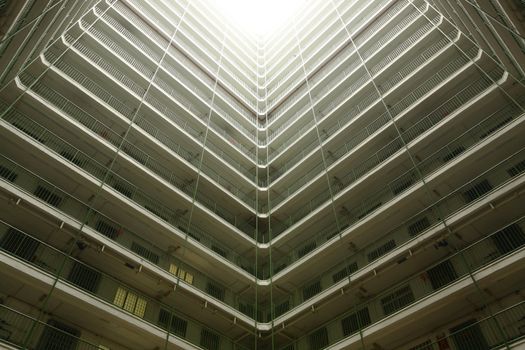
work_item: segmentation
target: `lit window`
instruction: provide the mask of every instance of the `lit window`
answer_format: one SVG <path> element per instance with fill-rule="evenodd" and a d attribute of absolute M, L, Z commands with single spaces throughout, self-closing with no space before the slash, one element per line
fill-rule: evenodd
<path fill-rule="evenodd" d="M 145 299 L 139 297 L 135 294 L 124 289 L 120 287 L 117 290 L 114 300 L 113 304 L 119 307 L 142 318 L 144 317 L 146 307 L 147 303 Z"/>
<path fill-rule="evenodd" d="M 190 284 L 193 284 L 193 275 L 181 268 L 180 268 L 175 264 L 170 264 L 170 267 L 169 272 L 174 275 L 178 277 L 186 282 Z"/>

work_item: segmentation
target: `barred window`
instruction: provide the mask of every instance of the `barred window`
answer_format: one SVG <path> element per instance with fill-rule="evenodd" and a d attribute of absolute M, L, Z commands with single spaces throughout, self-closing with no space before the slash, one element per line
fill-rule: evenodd
<path fill-rule="evenodd" d="M 117 306 L 129 312 L 134 314 L 139 317 L 143 318 L 144 316 L 147 304 L 147 301 L 136 294 L 127 290 L 123 288 L 119 287 L 117 290 L 113 303 Z"/>

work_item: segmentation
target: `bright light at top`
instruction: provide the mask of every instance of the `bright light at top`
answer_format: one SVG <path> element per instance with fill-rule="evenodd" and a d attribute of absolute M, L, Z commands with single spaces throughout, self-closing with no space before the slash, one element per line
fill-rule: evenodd
<path fill-rule="evenodd" d="M 223 16 L 230 20 L 241 28 L 248 31 L 252 34 L 264 36 L 270 34 L 287 22 L 290 21 L 292 16 L 306 0 L 265 0 L 261 1 L 251 0 L 209 0 L 222 12 Z"/>

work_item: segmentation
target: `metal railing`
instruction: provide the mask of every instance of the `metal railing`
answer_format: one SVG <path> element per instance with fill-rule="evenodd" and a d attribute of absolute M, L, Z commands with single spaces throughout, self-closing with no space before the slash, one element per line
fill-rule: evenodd
<path fill-rule="evenodd" d="M 62 60 L 56 61 L 56 56 L 49 49 L 44 55 L 59 69 L 82 86 L 90 91 L 128 119 L 133 115 L 133 108 L 114 97 L 111 93 L 80 71 Z M 82 44 L 78 42 L 73 46 L 83 55 L 136 94 L 137 104 L 140 100 L 145 92 L 145 88 L 112 66 Z M 158 113 L 158 114 L 175 123 L 175 127 L 188 133 L 199 146 L 202 147 L 203 137 L 202 131 L 198 131 L 186 120 L 176 114 L 164 104 L 150 94 L 146 94 L 143 103 Z M 141 110 L 137 111 L 136 123 L 149 133 L 160 141 L 171 139 L 168 135 L 145 119 Z M 221 152 L 215 154 L 233 168 L 237 170 L 247 177 L 251 181 L 253 181 L 253 175 L 250 170 L 221 150 Z M 219 127 L 213 121 L 209 123 L 215 126 L 214 131 L 218 132 L 223 131 L 221 135 L 229 140 L 228 135 Z M 165 144 L 177 153 L 181 146 L 177 146 L 175 150 L 169 146 L 173 141 Z M 249 152 L 242 148 L 242 154 L 246 156 Z M 220 149 L 218 146 L 212 145 L 211 149 Z M 211 144 L 214 142 L 208 139 L 206 144 Z M 237 145 L 237 149 L 245 146 Z M 174 93 L 172 88 L 168 89 Z M 164 90 L 165 94 L 170 94 Z"/>
<path fill-rule="evenodd" d="M 323 87 L 323 89 L 312 98 L 314 106 L 327 94 L 324 93 L 339 85 L 350 76 L 358 71 L 362 64 L 356 58 L 345 70 Z M 312 78 L 314 85 L 319 85 L 334 66 L 339 66 L 340 62 L 346 59 L 355 53 L 353 46 L 349 46 L 342 52 L 340 57 L 332 61 Z M 394 60 L 399 56 L 401 46 L 402 51 L 420 39 L 425 33 L 430 32 L 434 26 L 430 22 L 420 28 L 392 50 L 397 53 L 392 60 Z M 287 119 L 284 123 L 270 133 L 268 142 L 270 142 L 284 132 L 291 125 L 302 116 L 304 112 L 310 108 L 308 104 Z M 355 83 L 338 96 L 338 101 L 342 101 L 349 96 L 369 81 L 365 79 L 360 81 L 360 85 Z M 404 18 L 397 26 L 406 29 L 414 22 L 418 15 L 417 11 Z M 330 105 L 323 110 L 316 111 L 323 117 L 327 115 L 339 105 L 336 101 L 332 101 Z M 383 38 L 389 37 L 381 41 L 386 42 L 396 35 L 402 32 L 402 29 L 384 34 Z M 277 150 L 271 153 L 272 158 L 275 158 L 275 154 L 286 146 L 290 139 L 287 141 L 277 147 L 273 147 Z M 304 126 L 301 131 L 307 129 L 313 125 L 313 120 L 308 126 Z M 385 46 L 378 46 L 374 53 L 379 52 Z M 280 117 L 274 112 L 273 117 Z M 295 136 L 300 136 L 300 133 L 296 133 Z M 372 56 L 370 54 L 365 61 Z M 385 60 L 380 63 L 384 65 Z M 281 114 L 285 113 L 284 109 Z M 375 69 L 372 66 L 371 70 Z"/>
<path fill-rule="evenodd" d="M 80 350 L 98 350 L 102 349 L 101 344 L 94 344 L 88 340 L 77 337 L 59 328 L 53 326 L 53 322 L 46 323 L 38 320 L 33 317 L 18 311 L 6 305 L 0 304 L 0 343 L 7 344 L 19 348 L 26 346 L 31 349 L 42 348 L 49 345 L 58 350 L 63 348 L 60 344 L 64 344 L 63 350 L 68 348 L 67 344 L 75 344 L 75 349 Z M 31 330 L 34 335 L 29 341 L 25 339 Z"/>
<path fill-rule="evenodd" d="M 394 117 L 417 101 L 429 91 L 440 84 L 471 61 L 467 58 L 460 56 L 437 72 L 397 103 L 389 110 L 393 118 Z M 305 175 L 299 179 L 283 193 L 279 194 L 275 197 L 278 204 L 301 188 L 320 173 L 324 168 L 324 162 L 320 162 L 310 171 Z M 353 139 L 354 145 L 350 147 L 345 143 L 342 148 L 346 150 L 345 154 L 347 154 L 368 137 L 367 133 L 371 131 L 375 132 L 382 126 L 388 123 L 390 119 L 389 113 L 385 112 L 379 118 L 374 121 L 373 128 L 369 125 L 364 128 L 361 139 Z M 307 203 L 290 215 L 286 224 L 282 224 L 279 228 L 273 231 L 274 235 L 278 235 L 317 207 L 312 201 Z M 372 157 L 373 161 L 381 159 L 381 162 L 400 149 L 402 144 L 401 140 L 396 141 L 392 141 Z M 330 193 L 324 190 L 320 193 L 315 195 L 314 202 L 318 204 L 330 197 Z M 366 168 L 359 174 L 359 178 L 374 166 L 369 165 L 370 158 L 357 168 Z M 334 163 L 339 157 L 332 156 L 328 163 Z M 335 187 L 335 193 L 343 189 L 341 185 Z M 356 174 L 352 172 L 349 174 Z"/>
<path fill-rule="evenodd" d="M 231 290 L 223 286 L 210 277 L 173 256 L 164 249 L 156 245 L 142 235 L 134 232 L 120 223 L 113 220 L 90 206 L 47 181 L 42 179 L 16 163 L 2 156 L 0 160 L 0 181 L 8 182 L 23 191 L 33 196 L 43 204 L 79 222 L 84 222 L 86 226 L 83 230 L 90 233 L 100 235 L 101 240 L 111 239 L 115 243 L 127 251 L 136 256 L 138 261 L 144 260 L 144 256 L 137 253 L 133 248 L 134 243 L 138 244 L 151 253 L 161 258 L 155 260 L 146 259 L 160 269 L 172 274 L 181 279 L 179 283 L 185 283 L 194 287 L 222 302 L 242 312 L 246 302 Z M 220 242 L 202 234 L 198 228 L 192 225 L 188 230 L 186 225 L 177 227 L 175 221 L 171 220 L 170 224 L 188 236 L 188 240 L 193 245 L 206 247 L 206 251 L 210 254 L 222 257 L 252 274 L 255 270 L 254 266 L 246 259 L 224 246 Z M 215 295 L 211 295 L 207 287 L 209 283 L 219 287 L 224 292 L 223 297 L 219 300 Z M 179 272 L 173 273 L 172 265 L 185 270 L 184 276 Z M 77 162 L 80 157 L 72 160 L 73 165 Z M 192 275 L 191 280 L 187 278 L 186 273 Z M 163 213 L 152 213 L 156 215 L 163 215 Z M 179 217 L 183 214 L 178 212 Z"/>
<path fill-rule="evenodd" d="M 497 261 L 501 261 L 507 256 L 518 250 L 522 249 L 525 244 L 525 235 L 523 231 L 524 224 L 523 219 L 517 224 L 512 224 L 455 253 L 439 262 L 371 298 L 367 301 L 350 308 L 350 310 L 335 319 L 330 321 L 320 328 L 325 328 L 329 336 L 327 346 L 358 334 L 360 330 L 378 323 L 391 315 L 407 309 L 433 294 L 446 293 L 447 287 L 451 286 L 461 280 L 470 280 L 472 274 Z M 317 329 L 297 340 L 294 344 L 298 348 L 302 348 L 315 338 Z M 348 327 L 349 320 L 359 314 L 363 315 L 362 324 L 356 327 Z M 519 231 L 522 235 L 514 236 L 508 234 L 509 229 Z M 525 310 L 525 303 L 518 304 L 521 311 Z M 443 297 L 438 301 L 443 304 Z M 517 334 L 513 330 L 512 334 Z M 497 343 L 501 344 L 502 340 Z"/>
<path fill-rule="evenodd" d="M 196 335 L 201 334 L 201 330 L 205 329 L 215 334 L 222 348 L 231 349 L 236 349 L 240 347 L 233 340 L 215 331 L 211 331 L 208 327 L 184 314 L 176 311 L 174 305 L 163 303 L 140 292 L 109 275 L 88 265 L 49 245 L 19 230 L 15 230 L 18 240 L 2 240 L 3 244 L 0 248 L 2 252 L 31 265 L 42 272 L 56 277 L 62 282 L 82 291 L 86 295 L 90 296 L 93 302 L 101 302 L 129 315 L 136 319 L 162 329 L 167 330 L 170 318 L 185 326 L 180 328 L 173 327 L 170 333 L 174 336 L 199 346 L 202 340 Z M 3 224 L 4 232 L 0 233 L 2 239 L 14 231 L 5 230 L 7 225 Z M 134 303 L 126 302 L 126 294 L 133 296 Z M 12 312 L 11 317 L 7 322 L 11 324 L 16 320 Z M 32 251 L 31 256 L 27 256 L 28 245 Z"/>
<path fill-rule="evenodd" d="M 486 139 L 491 134 L 502 128 L 513 120 L 519 117 L 521 113 L 518 107 L 506 106 L 488 117 L 455 139 L 439 149 L 433 154 L 422 160 L 420 168 L 422 175 L 429 175 Z M 360 252 L 346 258 L 351 261 L 359 261 L 360 268 L 367 265 L 361 266 L 368 256 L 380 246 L 393 239 L 398 247 L 413 238 L 416 231 L 418 235 L 425 229 L 434 225 L 437 221 L 436 208 L 441 208 L 441 202 L 436 202 L 428 209 L 409 219 L 399 227 L 387 233 L 363 248 Z M 334 223 L 310 239 L 302 242 L 301 246 L 292 250 L 288 255 L 273 263 L 274 269 L 273 273 L 276 273 L 285 267 L 292 265 L 308 254 L 312 253 L 328 244 L 333 243 L 332 238 L 341 233 L 350 225 L 358 222 L 361 218 L 357 217 L 350 221 L 347 220 L 340 231 Z M 327 272 L 323 272 L 322 275 L 330 275 L 340 270 L 345 266 L 345 261 L 332 268 Z M 461 192 L 459 188 L 445 198 L 442 202 L 446 203 L 448 198 L 458 197 L 460 200 L 462 195 L 453 194 Z M 403 193 L 416 183 L 417 179 L 413 178 L 414 183 L 405 188 L 401 187 L 399 194 Z M 448 209 L 441 209 L 445 214 L 449 214 Z M 470 182 L 462 187 L 461 188 L 469 187 Z M 500 181 L 508 180 L 503 176 Z M 405 186 L 409 182 L 400 182 Z M 464 204 L 471 203 L 464 199 Z M 396 186 L 393 190 L 399 191 Z M 376 197 L 374 193 L 370 197 Z M 518 173 L 523 170 L 518 169 Z"/>

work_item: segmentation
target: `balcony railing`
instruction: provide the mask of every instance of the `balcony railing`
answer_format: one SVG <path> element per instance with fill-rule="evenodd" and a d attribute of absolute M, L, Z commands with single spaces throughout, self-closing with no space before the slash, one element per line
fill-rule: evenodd
<path fill-rule="evenodd" d="M 383 113 L 378 120 L 382 121 L 383 125 L 389 121 L 390 117 L 394 117 L 417 101 L 427 93 L 463 67 L 469 62 L 468 58 L 462 56 L 451 62 L 441 69 L 420 85 L 389 109 L 389 111 Z M 311 202 L 306 203 L 293 214 L 290 215 L 286 223 L 282 223 L 279 227 L 272 230 L 275 237 L 297 222 L 317 207 L 317 205 L 330 198 L 330 192 L 324 190 Z M 312 171 L 298 180 L 289 188 L 285 194 L 281 194 L 281 198 L 277 197 L 280 202 L 319 174 L 324 167 L 324 163 L 320 163 L 314 167 Z M 401 148 L 402 142 L 397 143 L 387 145 L 387 148 L 379 151 L 379 153 L 385 153 L 385 149 L 388 154 L 381 155 L 381 158 L 387 158 Z M 345 187 L 337 186 L 334 194 Z M 359 114 L 359 110 L 354 107 L 356 111 L 355 114 Z M 374 158 L 380 159 L 379 155 L 374 155 Z M 364 166 L 364 168 L 370 168 L 369 164 Z M 376 130 L 381 126 L 378 125 Z"/>
<path fill-rule="evenodd" d="M 148 212 L 175 229 L 191 236 L 196 242 L 209 248 L 215 247 L 223 253 L 223 257 L 237 265 L 241 265 L 249 268 L 250 264 L 247 264 L 245 260 L 232 250 L 228 248 L 214 238 L 208 232 L 192 222 L 190 228 L 190 223 L 187 219 L 182 217 L 181 213 L 176 210 L 158 204 L 157 200 L 148 196 L 148 195 L 139 189 L 129 184 L 130 188 L 121 187 L 115 182 L 117 178 L 113 178 L 112 184 L 118 188 L 114 189 L 126 197 L 136 192 L 138 197 L 134 199 L 129 198 L 135 203 Z M 121 141 L 116 134 L 111 134 L 110 130 L 100 123 L 95 123 L 99 130 L 108 140 L 113 139 L 119 144 Z M 64 111 L 69 114 L 81 114 L 82 110 L 69 105 Z M 80 202 L 76 200 L 85 212 L 90 206 Z M 79 118 L 79 122 L 86 121 L 90 124 L 93 123 L 91 119 L 85 118 Z M 72 213 L 68 213 L 79 220 L 83 219 L 75 215 L 74 209 Z M 30 136 L 38 140 L 38 135 L 28 135 Z M 34 179 L 31 184 L 32 185 L 40 180 Z M 72 197 L 64 192 L 63 196 Z M 187 184 L 191 188 L 194 184 Z M 95 177 L 97 173 L 91 173 Z M 33 192 L 32 188 L 27 191 Z M 90 167 L 85 170 L 91 170 Z M 122 188 L 122 192 L 118 191 Z"/>
<path fill-rule="evenodd" d="M 430 59 L 434 55 L 447 45 L 448 39 L 443 39 L 432 46 L 416 57 L 402 68 L 397 71 L 389 80 L 381 83 L 379 89 L 384 93 L 393 88 L 395 85 L 414 71 L 422 64 Z M 319 141 L 315 138 L 311 143 L 302 148 L 301 152 L 280 166 L 279 170 L 270 175 L 270 180 L 274 181 L 284 174 L 311 153 L 315 149 L 319 147 Z M 384 125 L 389 121 L 388 115 L 384 114 L 378 118 L 371 122 L 353 137 L 351 143 L 351 150 L 358 145 L 367 137 Z M 321 134 L 322 144 L 336 132 L 346 125 L 339 120 L 335 126 L 327 127 L 323 128 Z M 331 151 L 328 158 L 331 163 L 340 158 L 340 149 L 335 151 Z M 349 143 L 341 147 L 348 148 Z M 309 123 L 310 128 L 312 123 Z"/>
<path fill-rule="evenodd" d="M 449 257 L 406 280 L 384 291 L 365 302 L 352 307 L 348 311 L 294 342 L 291 348 L 301 349 L 316 339 L 320 328 L 327 337 L 324 346 L 331 345 L 355 335 L 359 336 L 360 331 L 364 330 L 394 314 L 404 311 L 410 312 L 411 307 L 435 294 L 445 294 L 439 301 L 442 305 L 448 288 L 459 287 L 458 281 L 470 281 L 469 285 L 473 283 L 476 273 L 494 262 L 503 260 L 507 257 L 525 246 L 525 238 L 523 220 L 518 223 L 514 223 L 453 254 Z M 519 320 L 525 311 L 525 302 L 521 302 L 514 307 L 503 311 L 496 314 L 495 320 L 503 321 L 506 326 L 509 319 Z M 491 348 L 500 348 L 505 340 L 512 340 L 523 336 L 523 330 L 516 327 L 510 327 L 507 339 L 491 338 Z M 493 322 L 495 319 L 487 318 L 483 320 Z M 501 332 L 495 332 L 491 335 L 501 335 Z M 482 340 L 473 338 L 474 343 Z M 290 345 L 282 349 L 290 349 Z M 481 347 L 486 350 L 490 347 Z M 447 244 L 445 239 L 443 244 Z"/>
<path fill-rule="evenodd" d="M 138 47 L 146 57 L 150 57 L 158 65 L 160 61 L 160 55 L 150 48 L 141 40 L 123 28 L 121 24 L 109 16 L 102 16 L 108 25 Z M 182 74 L 172 66 L 164 59 L 161 67 L 186 85 L 190 91 L 192 91 L 204 101 L 209 108 L 211 101 L 212 87 L 209 87 L 210 91 L 207 93 L 202 91 L 193 84 L 186 76 Z M 242 116 L 252 123 L 255 123 L 255 117 L 246 110 L 239 107 L 237 102 L 228 97 L 226 99 L 224 94 L 219 93 L 218 96 L 229 102 L 232 108 L 238 112 Z M 230 117 L 228 113 L 221 109 L 214 103 L 213 108 L 219 110 L 222 117 L 235 124 L 237 128 L 243 131 L 249 139 L 254 139 L 253 133 L 249 131 L 234 118 Z M 105 44 L 111 48 L 119 46 L 113 39 L 98 29 L 92 27 L 88 31 L 91 33 Z M 160 80 L 159 75 L 155 75 L 156 80 Z M 171 55 L 171 49 L 166 52 Z M 126 50 L 122 49 L 117 52 Z M 84 26 L 88 27 L 83 23 Z"/>
<path fill-rule="evenodd" d="M 175 311 L 175 306 L 163 303 L 140 292 L 109 275 L 77 260 L 68 254 L 32 237 L 24 232 L 14 229 L 6 230 L 6 225 L 2 224 L 4 230 L 0 234 L 1 240 L 4 244 L 0 248 L 2 252 L 33 266 L 43 273 L 53 276 L 69 286 L 82 291 L 86 295 L 91 297 L 93 302 L 100 302 L 127 314 L 140 322 L 141 321 L 160 329 L 167 330 L 169 325 L 172 325 L 170 333 L 174 336 L 199 346 L 202 345 L 202 339 L 197 336 L 205 330 L 213 335 L 217 348 L 236 349 L 241 347 L 231 339 L 213 330 L 184 314 Z M 9 240 L 9 235 L 16 235 L 16 239 Z M 31 249 L 31 255 L 26 254 Z"/>
<path fill-rule="evenodd" d="M 505 106 L 482 121 L 423 160 L 417 165 L 422 175 L 427 176 L 447 164 L 455 158 L 466 152 L 485 140 L 490 135 L 522 115 L 520 109 L 514 106 Z M 332 275 L 344 268 L 348 261 L 366 261 L 368 256 L 372 255 L 377 248 L 393 240 L 395 244 L 391 247 L 401 246 L 438 222 L 437 208 L 441 208 L 448 201 L 461 200 L 462 193 L 461 188 L 468 188 L 470 182 L 448 196 L 441 202 L 437 202 L 431 207 L 411 218 L 397 228 L 367 245 L 359 252 L 348 257 L 341 263 L 322 274 L 322 276 Z M 301 246 L 291 251 L 288 255 L 273 263 L 274 273 L 297 262 L 306 255 L 312 253 L 333 242 L 332 238 L 343 232 L 346 228 L 340 230 L 333 224 L 316 235 L 312 238 L 302 242 Z M 355 270 L 366 267 L 355 263 Z M 322 289 L 329 288 L 332 284 L 323 284 Z M 446 214 L 453 214 L 445 209 L 439 209 Z M 508 178 L 504 176 L 500 180 L 502 184 Z M 469 205 L 469 201 L 463 199 L 464 204 Z M 524 171 L 518 168 L 518 173 Z M 297 301 L 289 305 L 296 305 Z"/>
<path fill-rule="evenodd" d="M 33 349 L 37 348 L 37 344 L 41 343 L 44 346 L 52 347 L 56 349 L 60 349 L 62 344 L 75 344 L 75 349 L 80 350 L 99 350 L 104 349 L 102 344 L 95 344 L 87 340 L 75 336 L 61 329 L 54 326 L 52 322 L 45 323 L 3 304 L 0 307 L 0 344 L 6 344 L 20 349 L 24 347 Z M 30 339 L 26 338 L 31 331 L 34 336 Z M 53 335 L 55 339 L 53 343 Z"/>
<path fill-rule="evenodd" d="M 237 295 L 230 289 L 222 286 L 212 278 L 166 252 L 166 247 L 162 248 L 152 243 L 151 239 L 144 238 L 144 235 L 138 234 L 94 209 L 89 205 L 77 199 L 50 183 L 40 178 L 7 158 L 1 157 L 0 162 L 0 180 L 10 183 L 21 190 L 35 196 L 35 198 L 59 213 L 86 224 L 85 231 L 98 235 L 101 241 L 109 239 L 130 253 L 136 256 L 139 262 L 145 258 L 134 249 L 134 243 L 139 245 L 147 251 L 150 263 L 180 279 L 180 283 L 185 283 L 194 287 L 222 302 L 242 312 L 248 303 Z M 253 265 L 246 259 L 225 247 L 219 242 L 203 234 L 192 225 L 188 230 L 188 225 L 177 228 L 188 235 L 188 241 L 195 245 L 202 245 L 210 253 L 224 258 L 232 262 L 236 265 L 253 274 L 255 270 Z M 211 283 L 222 291 L 220 298 L 210 293 L 207 287 Z M 76 159 L 70 157 L 73 164 L 79 163 L 84 159 L 78 154 Z M 164 258 L 151 259 L 153 255 Z M 90 169 L 94 173 L 96 170 Z"/>
<path fill-rule="evenodd" d="M 185 51 L 191 53 L 192 58 L 198 61 L 203 65 L 207 66 L 210 71 L 213 72 L 217 69 L 211 66 L 207 63 L 204 63 L 203 59 L 199 59 L 202 55 L 202 53 L 197 52 L 191 48 L 181 40 L 177 40 L 176 44 L 184 47 Z M 232 78 L 249 91 L 256 95 L 257 91 L 255 88 L 256 84 L 254 83 L 251 85 L 230 70 L 222 68 L 229 73 Z M 133 1 L 133 6 L 134 6 L 149 17 L 152 18 L 156 18 L 155 15 L 152 15 L 151 11 L 143 6 L 140 1 Z M 194 42 L 198 40 L 189 32 L 184 30 L 180 30 L 184 35 Z M 167 32 L 166 28 L 162 28 L 160 22 L 153 20 L 152 23 L 156 23 L 157 26 L 161 27 L 163 31 Z M 199 46 L 200 50 L 204 53 L 209 54 L 209 52 Z M 140 26 L 141 28 L 144 26 Z"/>
<path fill-rule="evenodd" d="M 329 49 L 325 48 L 324 50 L 327 54 L 322 55 L 311 62 L 310 61 L 309 57 L 304 59 L 307 70 L 307 74 L 309 74 L 317 67 L 319 63 L 323 62 L 334 49 L 343 45 L 347 45 L 347 49 L 354 47 L 352 45 L 348 45 L 348 38 L 346 32 L 341 39 L 336 42 L 331 44 Z M 408 2 L 406 1 L 399 1 L 387 10 L 377 21 L 382 24 L 397 14 Z M 379 27 L 372 26 L 367 28 L 362 32 L 357 35 L 357 39 L 364 38 L 367 40 L 377 31 Z M 269 91 L 269 95 L 286 81 L 295 71 L 293 68 L 288 73 L 278 81 L 278 83 Z M 359 29 L 361 24 L 365 22 L 368 18 L 367 16 L 362 16 L 358 24 L 353 26 L 355 32 L 355 29 Z M 294 86 L 296 83 L 304 78 L 301 73 L 297 78 L 287 84 L 287 86 Z M 379 2 L 370 12 L 371 17 L 385 2 Z M 330 37 L 337 32 L 345 32 L 344 28 L 340 28 L 331 32 Z M 288 93 L 286 89 L 276 99 L 272 100 L 271 104 L 276 100 Z M 290 64 L 293 60 L 292 58 L 286 65 Z M 324 46 L 330 39 L 324 41 Z M 364 44 L 365 40 L 364 40 L 358 44 Z M 315 50 L 312 54 L 317 52 L 319 50 Z M 307 47 L 306 45 L 304 51 Z"/>
<path fill-rule="evenodd" d="M 187 181 L 179 177 L 160 162 L 132 144 L 126 141 L 119 136 L 119 141 L 114 145 L 121 148 L 124 152 L 144 166 L 180 190 L 188 195 L 188 198 L 193 198 L 194 190 L 193 186 L 188 186 Z M 39 82 L 32 83 L 32 78 L 25 73 L 20 76 L 23 83 L 28 85 L 32 84 L 32 90 L 39 95 L 70 116 L 72 115 L 67 111 L 74 111 L 76 106 L 66 98 L 55 91 L 45 86 Z M 210 197 L 199 192 L 199 202 L 212 211 L 231 224 L 246 232 L 249 235 L 253 234 L 253 227 L 247 225 Z M 190 164 L 197 168 L 199 167 L 197 157 L 178 146 L 179 155 Z M 219 175 L 207 165 L 203 170 L 209 172 L 213 180 L 218 179 Z M 221 180 L 222 184 L 227 180 Z M 156 203 L 153 199 L 152 203 Z M 88 113 L 81 111 L 85 114 Z"/>
<path fill-rule="evenodd" d="M 63 61 L 56 61 L 56 56 L 49 50 L 44 54 L 58 68 L 107 103 L 117 111 L 129 119 L 133 112 L 132 108 L 115 98 L 112 94 L 75 68 Z M 138 100 L 141 100 L 145 93 L 145 88 L 108 63 L 81 43 L 78 42 L 73 45 L 79 52 L 114 78 L 135 93 Z M 203 141 L 203 134 L 190 125 L 188 121 L 174 113 L 172 109 L 168 108 L 165 104 L 161 102 L 151 94 L 147 94 L 144 98 L 144 103 L 146 103 L 160 115 L 174 122 L 177 127 L 191 135 L 200 146 Z M 213 130 L 230 142 L 231 145 L 244 155 L 251 159 L 255 159 L 255 154 L 240 143 L 230 141 L 231 137 L 220 127 L 215 122 L 210 121 Z M 247 168 L 221 150 L 221 152 L 216 154 L 232 167 L 239 171 L 253 182 L 253 173 Z M 185 100 L 182 96 L 162 81 L 163 85 L 168 88 L 163 89 L 159 89 L 179 102 Z M 159 129 L 151 124 L 146 130 Z M 191 104 L 188 102 L 186 106 L 191 112 Z M 155 131 L 155 133 L 150 133 L 155 137 L 161 131 Z M 207 121 L 200 119 L 201 123 L 205 125 Z M 211 145 L 212 141 L 208 139 L 206 143 Z M 165 140 L 170 137 L 163 135 Z M 220 148 L 213 145 L 215 149 Z M 89 85 L 84 83 L 89 81 Z M 140 111 L 136 113 L 140 116 Z M 198 110 L 193 113 L 199 113 Z M 145 120 L 141 116 L 140 119 Z"/>
<path fill-rule="evenodd" d="M 330 63 L 311 78 L 312 82 L 311 86 L 319 84 L 333 67 L 338 66 L 340 62 L 354 54 L 355 50 L 352 46 L 347 46 L 339 58 Z M 359 70 L 356 68 L 362 65 L 356 58 L 345 70 L 332 80 L 323 88 L 322 92 L 326 92 L 338 85 L 350 75 Z M 400 48 L 405 49 L 420 39 L 421 36 L 433 29 L 433 24 L 430 22 L 420 28 L 414 33 L 394 49 L 393 52 L 398 52 L 393 59 L 397 58 L 400 52 Z M 277 137 L 310 108 L 309 103 L 284 122 L 279 128 L 273 130 L 269 136 L 269 143 Z M 415 12 L 405 18 L 402 22 L 397 24 L 396 28 L 408 28 L 410 22 L 416 19 L 419 13 Z M 392 30 L 384 35 L 382 41 L 386 42 L 402 31 L 400 30 Z M 325 95 L 319 92 L 316 96 L 312 97 L 312 103 L 315 105 Z M 275 159 L 275 154 L 286 147 L 286 142 L 275 149 L 271 157 Z M 350 87 L 345 93 L 349 96 L 354 90 L 359 88 L 359 85 Z M 302 132 L 313 125 L 313 121 L 301 129 Z M 332 109 L 338 104 L 334 102 L 327 108 Z M 321 115 L 328 115 L 328 110 L 320 111 Z M 369 54 L 369 56 L 363 58 L 365 61 L 373 55 Z M 381 50 L 381 46 L 378 46 L 377 52 Z M 389 63 L 392 60 L 382 60 Z M 272 117 L 279 117 L 274 113 Z M 284 109 L 281 113 L 282 115 L 285 111 Z M 294 140 L 295 138 L 287 139 Z"/>

